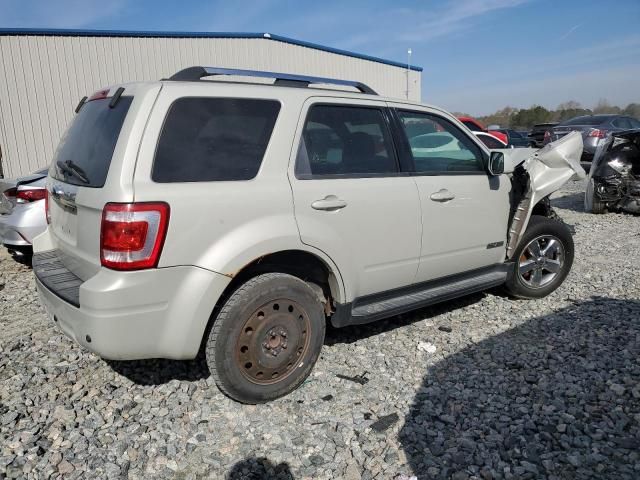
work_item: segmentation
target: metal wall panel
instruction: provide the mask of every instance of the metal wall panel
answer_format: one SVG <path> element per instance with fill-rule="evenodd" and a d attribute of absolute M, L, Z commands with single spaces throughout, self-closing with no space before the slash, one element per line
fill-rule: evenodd
<path fill-rule="evenodd" d="M 79 100 L 102 87 L 122 82 L 165 78 L 185 67 L 196 65 L 268 70 L 363 81 L 383 96 L 407 98 L 407 69 L 283 42 L 257 38 L 173 38 L 137 37 L 0 35 L 0 144 L 4 177 L 22 175 L 48 164 Z M 412 100 L 420 100 L 421 72 L 411 70 L 409 95 Z"/>

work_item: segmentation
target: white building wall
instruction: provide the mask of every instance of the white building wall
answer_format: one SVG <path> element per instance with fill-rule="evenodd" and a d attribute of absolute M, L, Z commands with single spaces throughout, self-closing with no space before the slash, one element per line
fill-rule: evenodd
<path fill-rule="evenodd" d="M 102 87 L 122 82 L 166 78 L 183 68 L 198 65 L 278 71 L 362 81 L 384 96 L 407 98 L 407 69 L 395 66 L 269 39 L 124 37 L 90 36 L 50 36 L 0 35 L 0 144 L 4 177 L 18 176 L 48 165 L 60 138 L 74 114 L 74 110 L 80 99 Z M 413 100 L 420 100 L 421 72 L 411 70 L 409 82 L 409 97 Z"/>

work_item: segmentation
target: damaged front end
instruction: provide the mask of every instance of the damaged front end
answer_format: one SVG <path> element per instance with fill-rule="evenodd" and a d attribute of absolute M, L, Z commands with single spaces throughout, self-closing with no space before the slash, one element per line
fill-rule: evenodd
<path fill-rule="evenodd" d="M 640 214 L 640 128 L 612 134 L 597 150 L 590 171 L 585 197 L 585 210 L 595 213 L 603 213 L 607 211 L 622 211 L 634 214 Z"/>
<path fill-rule="evenodd" d="M 507 258 L 511 258 L 525 231 L 532 214 L 538 214 L 550 217 L 554 215 L 550 205 L 549 196 L 572 178 L 585 179 L 586 173 L 579 163 L 583 148 L 582 135 L 578 132 L 573 132 L 531 154 L 524 158 L 520 152 L 505 155 L 505 172 L 512 172 L 511 214 L 507 248 Z"/>

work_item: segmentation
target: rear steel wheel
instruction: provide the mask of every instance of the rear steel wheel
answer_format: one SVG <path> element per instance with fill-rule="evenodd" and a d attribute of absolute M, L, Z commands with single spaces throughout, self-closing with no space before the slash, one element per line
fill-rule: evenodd
<path fill-rule="evenodd" d="M 252 278 L 237 288 L 227 299 L 214 320 L 206 343 L 206 359 L 213 378 L 220 389 L 230 397 L 244 403 L 261 403 L 281 397 L 296 389 L 308 376 L 319 355 L 324 339 L 326 324 L 323 306 L 313 288 L 302 280 L 291 275 L 280 273 L 265 273 Z"/>
<path fill-rule="evenodd" d="M 308 314 L 298 303 L 289 299 L 281 298 L 266 303 L 255 310 L 242 327 L 236 345 L 236 360 L 238 368 L 249 381 L 262 385 L 274 384 L 286 378 L 294 371 L 298 364 L 299 358 L 303 357 L 309 346 L 309 334 L 311 327 Z"/>

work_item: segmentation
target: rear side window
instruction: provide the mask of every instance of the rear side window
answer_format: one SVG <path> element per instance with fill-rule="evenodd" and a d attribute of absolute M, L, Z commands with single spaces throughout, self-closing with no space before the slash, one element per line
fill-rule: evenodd
<path fill-rule="evenodd" d="M 612 121 L 612 123 L 615 127 L 625 129 L 631 129 L 632 125 L 629 119 L 624 117 L 620 117 Z"/>
<path fill-rule="evenodd" d="M 468 128 L 472 131 L 476 132 L 480 132 L 484 131 L 479 125 L 474 122 L 467 120 L 463 120 L 462 123 Z"/>
<path fill-rule="evenodd" d="M 307 178 L 311 176 L 363 176 L 388 175 L 397 173 L 398 169 L 393 142 L 382 110 L 377 108 L 330 105 L 315 105 L 310 110 L 304 128 L 296 163 L 296 177 Z"/>
<path fill-rule="evenodd" d="M 176 100 L 169 109 L 159 140 L 152 171 L 152 180 L 162 183 L 249 180 L 257 175 L 280 109 L 280 103 L 274 100 L 189 97 Z"/>
<path fill-rule="evenodd" d="M 56 151 L 50 171 L 51 176 L 67 183 L 89 187 L 102 187 L 105 182 L 115 147 L 124 121 L 133 99 L 131 96 L 122 96 L 113 108 L 108 107 L 112 98 L 92 100 L 84 104 L 76 116 L 73 122 L 62 138 Z M 61 167 L 62 163 L 68 167 Z"/>
<path fill-rule="evenodd" d="M 505 145 L 496 138 L 492 136 L 487 134 L 488 135 L 478 135 L 478 137 L 488 148 L 493 149 L 498 149 L 505 148 Z"/>

